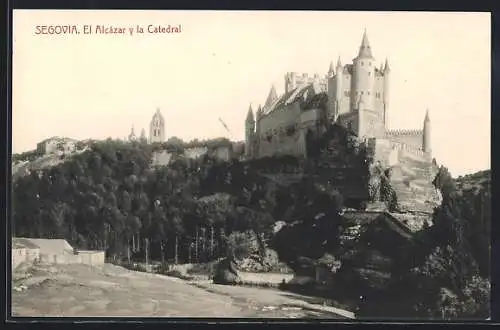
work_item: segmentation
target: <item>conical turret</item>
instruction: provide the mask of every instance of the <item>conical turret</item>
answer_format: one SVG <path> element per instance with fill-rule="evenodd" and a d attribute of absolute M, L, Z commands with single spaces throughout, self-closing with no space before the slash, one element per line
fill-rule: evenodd
<path fill-rule="evenodd" d="M 371 48 L 367 35 L 366 29 L 365 28 L 363 35 L 361 44 L 359 49 L 358 58 L 373 58 L 371 50 Z"/>
<path fill-rule="evenodd" d="M 330 66 L 328 68 L 328 77 L 330 77 L 330 78 L 334 76 L 335 74 L 335 70 L 333 66 L 333 62 L 334 61 L 330 62 Z"/>
<path fill-rule="evenodd" d="M 256 118 L 257 120 L 260 119 L 261 115 L 262 117 L 263 111 L 261 105 L 259 104 L 256 114 Z"/>
<path fill-rule="evenodd" d="M 342 69 L 342 65 L 341 60 L 339 55 L 336 66 L 337 72 Z"/>
<path fill-rule="evenodd" d="M 427 108 L 426 113 L 424 120 L 423 129 L 423 144 L 422 149 L 423 147 L 424 152 L 431 152 L 431 122 L 429 114 L 429 110 Z"/>
<path fill-rule="evenodd" d="M 384 69 L 384 73 L 390 73 L 390 69 L 388 59 L 386 58 Z"/>
<path fill-rule="evenodd" d="M 275 87 L 273 84 L 272 86 L 268 96 L 264 106 L 264 109 L 269 109 L 274 103 L 277 99 L 278 98 Z"/>
<path fill-rule="evenodd" d="M 252 107 L 250 104 L 246 119 L 247 124 L 248 123 L 254 123 L 255 121 L 255 120 Z"/>

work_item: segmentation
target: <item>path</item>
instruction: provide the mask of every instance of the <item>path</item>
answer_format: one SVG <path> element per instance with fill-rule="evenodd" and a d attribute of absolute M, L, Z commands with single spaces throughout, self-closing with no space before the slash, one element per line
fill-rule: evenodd
<path fill-rule="evenodd" d="M 119 316 L 138 317 L 245 317 L 249 318 L 272 317 L 295 318 L 345 318 L 331 310 L 321 310 L 300 300 L 295 296 L 277 290 L 220 286 L 208 283 L 192 285 L 182 280 L 165 276 L 131 271 L 114 265 L 106 264 L 100 267 L 94 267 L 83 265 L 64 265 L 39 267 L 30 279 L 23 281 L 29 288 L 20 292 L 12 291 L 12 316 L 34 316 L 115 317 Z"/>

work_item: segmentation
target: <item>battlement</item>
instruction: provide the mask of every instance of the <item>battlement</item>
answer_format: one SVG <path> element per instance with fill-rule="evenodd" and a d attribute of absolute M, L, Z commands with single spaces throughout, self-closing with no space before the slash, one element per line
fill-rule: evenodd
<path fill-rule="evenodd" d="M 394 130 L 388 130 L 386 133 L 386 135 L 391 137 L 404 136 L 422 136 L 423 134 L 423 130 L 419 129 L 398 129 Z"/>

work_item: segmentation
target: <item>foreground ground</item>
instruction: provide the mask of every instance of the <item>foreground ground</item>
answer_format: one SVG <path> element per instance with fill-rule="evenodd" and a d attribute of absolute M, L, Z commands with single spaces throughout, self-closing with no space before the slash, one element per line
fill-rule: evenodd
<path fill-rule="evenodd" d="M 251 288 L 216 285 L 208 282 L 189 283 L 179 279 L 165 276 L 132 271 L 110 264 L 97 267 L 74 265 L 40 266 L 15 273 L 12 295 L 12 315 L 16 316 L 109 317 L 123 316 L 134 317 L 184 317 L 287 318 L 345 318 L 350 316 L 334 308 L 308 303 L 306 297 L 271 289 Z M 30 276 L 20 276 L 21 272 Z"/>

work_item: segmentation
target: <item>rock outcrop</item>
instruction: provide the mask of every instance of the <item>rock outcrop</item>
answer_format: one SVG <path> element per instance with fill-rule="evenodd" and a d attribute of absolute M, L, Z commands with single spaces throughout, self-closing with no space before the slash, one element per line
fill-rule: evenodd
<path fill-rule="evenodd" d="M 233 285 L 238 283 L 241 281 L 238 275 L 235 262 L 229 258 L 224 258 L 216 265 L 213 278 L 213 282 L 216 284 Z"/>

